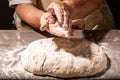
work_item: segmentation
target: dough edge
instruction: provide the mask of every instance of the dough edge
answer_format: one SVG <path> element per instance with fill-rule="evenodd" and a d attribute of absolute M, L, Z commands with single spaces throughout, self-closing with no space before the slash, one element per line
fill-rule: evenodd
<path fill-rule="evenodd" d="M 90 59 L 86 59 L 85 57 L 85 59 L 81 57 L 76 57 L 72 55 L 71 54 L 70 56 L 68 52 L 63 53 L 65 54 L 61 53 L 64 54 L 60 56 L 59 57 L 60 53 L 56 55 L 58 56 L 56 57 L 51 56 L 57 53 L 53 51 L 53 54 L 51 52 L 51 55 L 50 54 L 46 53 L 46 51 L 43 53 L 38 53 L 37 51 L 38 43 L 40 44 L 44 44 L 44 41 L 45 40 L 46 43 L 46 41 L 50 41 L 50 42 L 46 44 L 52 43 L 50 44 L 54 44 L 53 41 L 53 39 L 58 39 L 62 40 L 64 38 L 47 38 L 47 39 L 42 39 L 34 41 L 28 45 L 28 46 L 25 51 L 24 50 L 21 57 L 21 61 L 23 66 L 25 70 L 31 73 L 39 75 L 48 75 L 56 77 L 68 78 L 75 77 L 82 77 L 91 76 L 101 72 L 107 68 L 107 57 L 105 53 L 102 49 L 101 47 L 100 47 L 96 44 L 92 42 L 85 39 L 80 39 L 78 40 L 83 40 L 84 43 L 84 41 L 90 43 L 95 46 L 99 49 L 99 52 L 94 55 L 92 52 L 93 56 L 91 60 Z M 67 53 L 68 60 L 64 58 L 66 53 Z M 41 49 L 40 48 L 38 49 L 43 50 L 45 49 Z M 63 52 L 64 52 L 64 50 L 60 50 Z M 38 56 L 38 55 L 40 55 L 39 59 Z M 38 54 L 34 53 L 35 52 L 37 52 L 37 53 Z M 62 60 L 60 59 L 58 58 L 62 58 Z M 77 62 L 81 62 L 82 63 L 79 63 Z M 57 46 L 55 45 L 54 45 L 55 47 Z M 50 61 L 54 61 L 52 62 L 50 62 Z M 63 62 L 60 62 L 61 60 Z M 82 66 L 81 64 L 82 64 L 84 65 Z M 66 64 L 69 63 L 71 64 Z M 47 56 L 49 55 L 49 57 Z M 72 60 L 73 58 L 73 62 Z M 48 61 L 49 61 L 48 63 L 47 61 Z M 57 62 L 58 60 L 59 62 Z M 84 61 L 82 62 L 80 61 Z M 30 50 L 31 49 L 33 50 Z M 34 50 L 35 49 L 37 50 Z M 68 57 L 69 56 L 71 57 Z M 71 61 L 68 61 L 69 60 Z M 65 64 L 67 65 L 64 65 Z"/>

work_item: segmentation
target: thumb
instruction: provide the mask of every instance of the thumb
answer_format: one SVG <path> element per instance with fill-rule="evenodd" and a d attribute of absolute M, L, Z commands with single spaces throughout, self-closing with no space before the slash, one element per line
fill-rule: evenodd
<path fill-rule="evenodd" d="M 52 8 L 48 7 L 47 10 L 47 11 L 53 15 L 55 15 L 55 13 L 54 8 Z"/>

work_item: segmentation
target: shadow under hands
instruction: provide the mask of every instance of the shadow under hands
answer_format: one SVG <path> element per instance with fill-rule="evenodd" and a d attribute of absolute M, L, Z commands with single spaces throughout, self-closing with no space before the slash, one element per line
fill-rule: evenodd
<path fill-rule="evenodd" d="M 93 30 L 95 31 L 91 30 L 85 30 L 85 32 L 84 30 L 82 34 L 84 35 L 84 38 L 90 41 L 97 43 L 97 44 L 103 40 L 104 40 L 105 37 L 109 31 L 110 30 Z"/>

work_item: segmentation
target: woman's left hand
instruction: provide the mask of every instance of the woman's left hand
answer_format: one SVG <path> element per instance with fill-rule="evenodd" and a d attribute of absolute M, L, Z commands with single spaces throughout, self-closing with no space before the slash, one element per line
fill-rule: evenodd
<path fill-rule="evenodd" d="M 72 24 L 71 14 L 70 9 L 65 3 L 61 2 L 52 2 L 48 7 L 47 9 L 48 11 L 49 12 L 56 17 L 57 20 L 61 27 L 62 27 L 67 30 L 67 29 L 71 28 Z"/>

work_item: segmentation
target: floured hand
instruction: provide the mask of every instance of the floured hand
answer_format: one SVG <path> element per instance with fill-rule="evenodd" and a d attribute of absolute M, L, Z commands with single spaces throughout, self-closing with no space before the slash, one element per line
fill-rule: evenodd
<path fill-rule="evenodd" d="M 47 9 L 49 13 L 50 12 L 52 15 L 56 16 L 58 23 L 59 21 L 60 26 L 64 27 L 65 28 L 71 27 L 72 21 L 71 17 L 71 13 L 70 9 L 65 3 L 61 2 L 52 2 L 48 7 Z"/>
<path fill-rule="evenodd" d="M 43 15 L 41 18 L 41 25 L 40 30 L 43 31 L 45 30 L 52 34 L 60 37 L 71 38 L 72 34 L 73 34 L 72 29 L 72 20 L 70 16 L 70 12 L 67 6 L 63 3 L 61 3 L 53 2 L 53 4 L 52 2 L 48 8 L 48 12 L 44 14 Z"/>
<path fill-rule="evenodd" d="M 49 24 L 54 24 L 56 20 L 55 19 L 53 15 L 52 17 L 52 14 L 48 12 L 47 12 L 43 14 L 40 20 L 40 25 L 41 23 L 40 30 L 43 31 L 48 30 Z"/>
<path fill-rule="evenodd" d="M 54 35 L 61 37 L 70 38 L 73 36 L 73 32 L 71 28 L 69 28 L 66 30 L 65 28 L 61 27 L 59 23 L 57 22 L 54 24 L 49 24 L 49 29 L 47 31 Z"/>
<path fill-rule="evenodd" d="M 47 12 L 49 13 L 44 13 L 42 17 L 41 18 L 40 25 L 41 23 L 40 29 L 41 31 L 45 31 L 45 30 L 52 34 L 60 37 L 71 38 L 72 34 L 72 30 L 71 27 L 67 27 L 67 28 L 61 26 L 58 22 L 59 21 L 56 21 L 55 17 L 50 14 L 52 13 Z"/>

